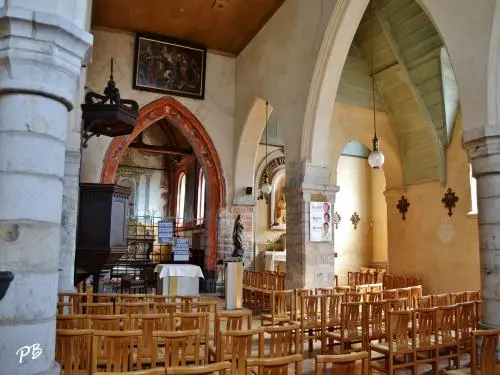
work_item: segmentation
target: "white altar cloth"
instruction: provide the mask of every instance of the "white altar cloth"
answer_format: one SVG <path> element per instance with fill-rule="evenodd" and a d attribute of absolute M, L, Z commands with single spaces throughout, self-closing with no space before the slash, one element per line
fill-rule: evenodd
<path fill-rule="evenodd" d="M 284 251 L 266 251 L 265 254 L 265 270 L 268 271 L 275 271 L 275 262 L 281 261 L 286 262 L 286 250 Z"/>
<path fill-rule="evenodd" d="M 162 294 L 166 296 L 182 296 L 199 295 L 199 277 L 204 278 L 201 268 L 199 266 L 186 264 L 158 264 L 155 268 L 154 272 L 158 274 L 157 290 L 157 294 Z"/>

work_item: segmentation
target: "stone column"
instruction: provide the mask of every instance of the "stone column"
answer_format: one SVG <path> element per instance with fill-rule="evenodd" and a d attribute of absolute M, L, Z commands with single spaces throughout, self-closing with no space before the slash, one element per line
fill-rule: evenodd
<path fill-rule="evenodd" d="M 328 172 L 327 168 L 306 165 L 287 163 L 286 187 L 287 211 L 287 232 L 286 239 L 287 261 L 287 288 L 310 288 L 333 287 L 335 273 L 334 266 L 335 253 L 334 248 L 334 239 L 329 243 L 318 242 L 312 243 L 309 237 L 309 206 L 312 201 L 327 201 L 333 204 L 330 212 L 335 212 L 334 207 L 335 197 L 340 187 L 328 183 Z"/>
<path fill-rule="evenodd" d="M 83 58 L 92 44 L 92 36 L 61 16 L 34 10 L 11 6 L 0 8 L 0 36 L 3 47 L 0 54 L 0 161 L 0 268 L 14 273 L 14 279 L 0 305 L 0 371 L 4 374 L 20 375 L 45 374 L 59 374 L 58 365 L 54 362 L 55 339 L 55 320 L 58 283 L 58 267 L 65 159 L 65 143 L 70 110 L 76 105 L 75 98 Z"/>
<path fill-rule="evenodd" d="M 145 212 L 145 216 L 150 214 L 149 205 L 150 191 L 152 172 L 150 171 L 146 171 L 145 174 L 146 178 L 145 193 L 145 203 L 144 207 Z"/>
<path fill-rule="evenodd" d="M 134 214 L 136 218 L 139 216 L 139 203 L 140 203 L 139 199 L 140 185 L 142 173 L 138 173 L 134 175 L 135 185 L 135 201 Z"/>
<path fill-rule="evenodd" d="M 480 250 L 481 284 L 483 305 L 481 321 L 483 328 L 500 328 L 500 196 L 500 126 L 480 128 L 473 131 L 464 132 L 464 140 L 468 148 L 473 174 L 477 181 L 478 209 L 478 223 Z"/>

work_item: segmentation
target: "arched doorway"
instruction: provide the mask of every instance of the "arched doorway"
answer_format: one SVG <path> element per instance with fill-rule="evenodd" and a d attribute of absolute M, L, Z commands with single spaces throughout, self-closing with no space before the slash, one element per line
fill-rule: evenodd
<path fill-rule="evenodd" d="M 119 165 L 129 145 L 138 135 L 150 126 L 163 119 L 168 121 L 187 139 L 200 163 L 207 179 L 206 183 L 209 191 L 208 202 L 208 253 L 205 260 L 207 270 L 213 271 L 215 269 L 217 252 L 218 235 L 217 231 L 219 210 L 225 206 L 225 185 L 222 166 L 213 142 L 201 123 L 188 109 L 172 97 L 163 97 L 148 104 L 141 109 L 138 122 L 132 134 L 116 138 L 111 142 L 105 155 L 101 178 L 101 182 L 109 184 L 114 183 Z"/>

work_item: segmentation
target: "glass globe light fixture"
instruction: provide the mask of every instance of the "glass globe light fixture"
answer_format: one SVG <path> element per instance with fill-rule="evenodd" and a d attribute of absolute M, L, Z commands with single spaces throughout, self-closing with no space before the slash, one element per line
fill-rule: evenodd
<path fill-rule="evenodd" d="M 371 168 L 377 170 L 381 168 L 383 166 L 385 158 L 383 153 L 379 150 L 379 141 L 376 135 L 373 140 L 373 151 L 371 151 L 368 157 L 368 162 Z"/>

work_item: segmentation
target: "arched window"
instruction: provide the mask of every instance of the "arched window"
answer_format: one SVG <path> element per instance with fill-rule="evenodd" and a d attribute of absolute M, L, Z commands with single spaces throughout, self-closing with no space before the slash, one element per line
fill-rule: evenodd
<path fill-rule="evenodd" d="M 476 178 L 473 177 L 472 172 L 472 168 L 470 164 L 469 165 L 469 176 L 470 184 L 471 204 L 471 210 L 469 213 L 470 215 L 479 213 L 478 212 L 477 191 L 477 182 Z"/>
<path fill-rule="evenodd" d="M 179 177 L 178 183 L 177 198 L 177 209 L 176 213 L 177 219 L 178 224 L 181 225 L 183 224 L 184 215 L 185 199 L 186 181 L 186 177 L 185 173 L 181 173 Z"/>
<path fill-rule="evenodd" d="M 198 172 L 198 178 L 197 201 L 197 224 L 201 225 L 202 224 L 204 220 L 205 208 L 205 203 L 206 185 L 205 178 L 203 172 L 204 171 L 200 168 Z"/>

